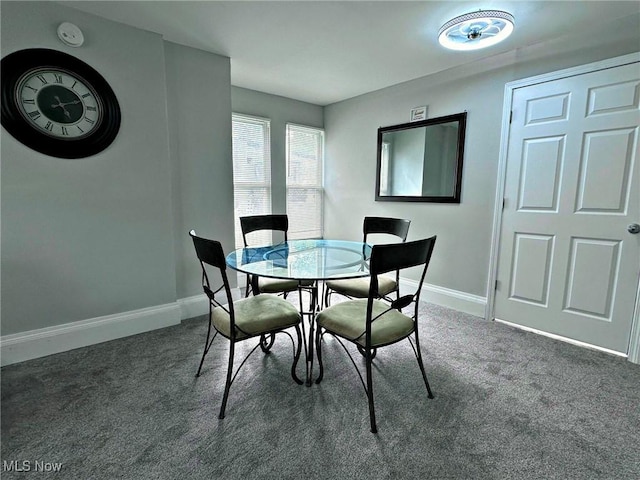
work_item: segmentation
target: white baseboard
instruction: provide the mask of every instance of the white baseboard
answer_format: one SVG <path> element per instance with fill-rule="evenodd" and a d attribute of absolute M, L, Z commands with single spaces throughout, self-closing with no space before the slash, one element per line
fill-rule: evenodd
<path fill-rule="evenodd" d="M 59 325 L 0 337 L 0 366 L 8 365 L 92 345 L 178 324 L 182 320 L 208 314 L 208 298 L 203 294 L 177 300 L 173 303 Z M 421 299 L 433 303 L 478 316 L 483 317 L 486 298 L 431 285 L 423 285 Z M 401 280 L 401 287 L 415 288 L 416 282 L 409 280 Z M 241 298 L 242 292 L 238 289 L 233 290 L 234 297 Z"/>
<path fill-rule="evenodd" d="M 495 321 L 509 326 L 515 328 L 540 335 L 574 345 L 590 349 L 599 351 L 613 355 L 626 358 L 627 354 L 620 352 L 597 346 L 555 334 L 529 327 L 496 318 Z"/>
<path fill-rule="evenodd" d="M 207 297 L 204 293 L 177 300 L 181 314 L 181 320 L 192 318 L 204 315 L 208 315 L 209 311 L 209 302 Z M 244 287 L 238 288 L 231 288 L 232 297 L 235 301 L 244 297 Z M 216 295 L 216 299 L 226 306 L 226 298 L 224 298 L 224 292 L 220 292 L 222 294 Z"/>
<path fill-rule="evenodd" d="M 180 310 L 180 319 L 183 320 L 208 314 L 209 310 L 209 304 L 207 296 L 203 293 L 201 294 L 177 300 Z"/>
<path fill-rule="evenodd" d="M 423 284 L 420 300 L 435 304 L 483 318 L 487 301 L 486 297 L 474 295 L 430 284 Z M 417 282 L 407 279 L 400 278 L 400 285 L 401 291 L 405 288 L 414 291 L 417 287 Z"/>
<path fill-rule="evenodd" d="M 181 319 L 181 309 L 177 302 L 163 305 L 73 322 L 64 324 L 0 337 L 0 365 L 4 366 L 41 357 L 149 331 L 174 325 L 179 324 Z"/>

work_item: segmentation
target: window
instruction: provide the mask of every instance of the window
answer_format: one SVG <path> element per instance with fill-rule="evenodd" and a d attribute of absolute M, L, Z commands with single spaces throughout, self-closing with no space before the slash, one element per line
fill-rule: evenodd
<path fill-rule="evenodd" d="M 315 238 L 322 238 L 323 234 L 323 170 L 324 148 L 324 131 L 316 128 L 287 124 L 286 134 L 287 190 L 287 204 L 286 208 L 289 219 L 289 230 L 288 237 L 292 239 Z"/>
<path fill-rule="evenodd" d="M 237 249 L 244 246 L 239 220 L 240 216 L 267 214 L 271 214 L 271 179 L 270 144 L 270 121 L 266 119 L 233 114 L 232 120 L 233 177 L 234 189 L 235 242 Z M 271 237 L 270 232 L 256 232 L 249 241 L 254 245 L 271 243 Z"/>

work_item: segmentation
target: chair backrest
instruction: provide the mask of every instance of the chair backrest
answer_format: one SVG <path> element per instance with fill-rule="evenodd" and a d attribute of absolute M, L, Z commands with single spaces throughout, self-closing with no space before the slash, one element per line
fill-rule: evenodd
<path fill-rule="evenodd" d="M 409 228 L 411 221 L 407 219 L 403 219 L 383 217 L 364 217 L 363 228 L 364 240 L 365 244 L 369 234 L 384 234 L 395 235 L 405 242 L 407 237 Z"/>
<path fill-rule="evenodd" d="M 266 215 L 260 215 L 240 217 L 240 224 L 243 237 L 244 247 L 248 246 L 246 235 L 250 233 L 261 230 L 280 231 L 284 233 L 284 241 L 287 241 L 288 223 L 288 216 L 285 214 L 270 214 Z"/>
<path fill-rule="evenodd" d="M 226 261 L 223 249 L 219 241 L 198 237 L 195 231 L 191 230 L 189 233 L 193 241 L 198 259 L 202 262 L 221 269 L 226 269 Z"/>
<path fill-rule="evenodd" d="M 221 243 L 218 241 L 199 237 L 193 229 L 189 233 L 193 241 L 196 253 L 201 265 L 202 271 L 202 282 L 203 290 L 210 300 L 216 307 L 222 305 L 215 298 L 215 294 L 224 288 L 226 294 L 228 307 L 231 311 L 232 323 L 233 321 L 233 300 L 226 272 L 227 268 L 225 255 Z M 218 269 L 222 280 L 222 285 L 214 291 L 211 287 L 207 270 L 207 264 Z"/>
<path fill-rule="evenodd" d="M 391 303 L 393 308 L 401 308 L 415 301 L 417 311 L 417 305 L 426 273 L 432 254 L 436 240 L 436 236 L 428 238 L 404 243 L 373 245 L 371 253 L 370 265 L 371 278 L 369 296 L 369 304 L 371 305 L 372 299 L 377 298 L 378 284 L 378 275 L 392 271 L 399 271 L 404 269 L 423 265 L 423 269 L 415 293 L 411 295 L 406 295 Z"/>

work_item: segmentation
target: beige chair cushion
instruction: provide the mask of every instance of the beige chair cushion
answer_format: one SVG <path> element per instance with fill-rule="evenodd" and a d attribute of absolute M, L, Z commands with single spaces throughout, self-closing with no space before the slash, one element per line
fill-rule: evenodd
<path fill-rule="evenodd" d="M 365 347 L 366 313 L 368 299 L 358 299 L 339 303 L 327 308 L 318 314 L 317 319 L 318 325 L 347 339 L 354 341 Z M 371 335 L 373 347 L 390 343 L 410 335 L 414 329 L 413 319 L 393 308 L 379 318 L 372 322 Z M 387 304 L 378 300 L 374 300 L 373 307 L 373 318 L 391 307 Z"/>
<path fill-rule="evenodd" d="M 261 294 L 234 302 L 234 306 L 236 326 L 250 335 L 238 331 L 237 339 L 240 339 L 283 328 L 287 328 L 298 324 L 301 320 L 301 316 L 297 308 L 287 301 L 274 295 L 266 294 Z M 212 313 L 212 321 L 216 329 L 226 336 L 230 338 L 230 316 L 222 307 L 216 307 Z"/>
<path fill-rule="evenodd" d="M 259 291 L 262 293 L 278 293 L 289 292 L 297 290 L 299 282 L 296 280 L 290 280 L 261 277 L 258 280 Z M 312 286 L 314 282 L 311 280 L 300 282 L 303 287 Z"/>
<path fill-rule="evenodd" d="M 341 294 L 355 298 L 367 298 L 369 294 L 370 282 L 370 277 L 365 277 L 361 278 L 340 280 L 331 280 L 326 282 L 327 287 Z M 378 292 L 379 296 L 383 296 L 387 295 L 395 290 L 397 285 L 395 280 L 383 275 L 378 275 Z"/>

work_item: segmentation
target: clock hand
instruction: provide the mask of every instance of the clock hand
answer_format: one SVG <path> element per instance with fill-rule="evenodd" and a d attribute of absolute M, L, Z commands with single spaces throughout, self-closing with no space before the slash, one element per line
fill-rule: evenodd
<path fill-rule="evenodd" d="M 79 103 L 77 100 L 73 102 L 62 103 L 57 95 L 53 97 L 57 100 L 58 104 L 52 104 L 51 107 L 54 108 L 58 107 L 62 108 L 63 112 L 66 117 L 71 118 L 71 116 L 67 109 L 64 107 L 69 104 Z"/>
<path fill-rule="evenodd" d="M 67 118 L 71 118 L 71 116 L 69 112 L 65 107 L 67 105 L 73 105 L 81 103 L 79 100 L 75 100 L 73 101 L 59 104 L 62 106 L 64 113 L 64 114 Z"/>
<path fill-rule="evenodd" d="M 54 96 L 54 97 L 58 103 L 59 104 L 52 104 L 51 107 L 52 108 L 60 107 L 64 109 L 64 106 L 60 100 L 58 96 Z"/>
<path fill-rule="evenodd" d="M 80 100 L 76 100 L 69 102 L 61 102 L 60 98 L 58 96 L 54 96 L 54 97 L 58 103 L 59 104 L 52 104 L 51 106 L 52 108 L 59 107 L 63 108 L 63 110 L 66 105 L 73 105 L 81 103 L 81 101 Z"/>
<path fill-rule="evenodd" d="M 74 101 L 62 103 L 60 105 L 64 106 L 63 107 L 67 105 L 72 105 L 82 103 L 78 100 L 74 100 Z"/>

